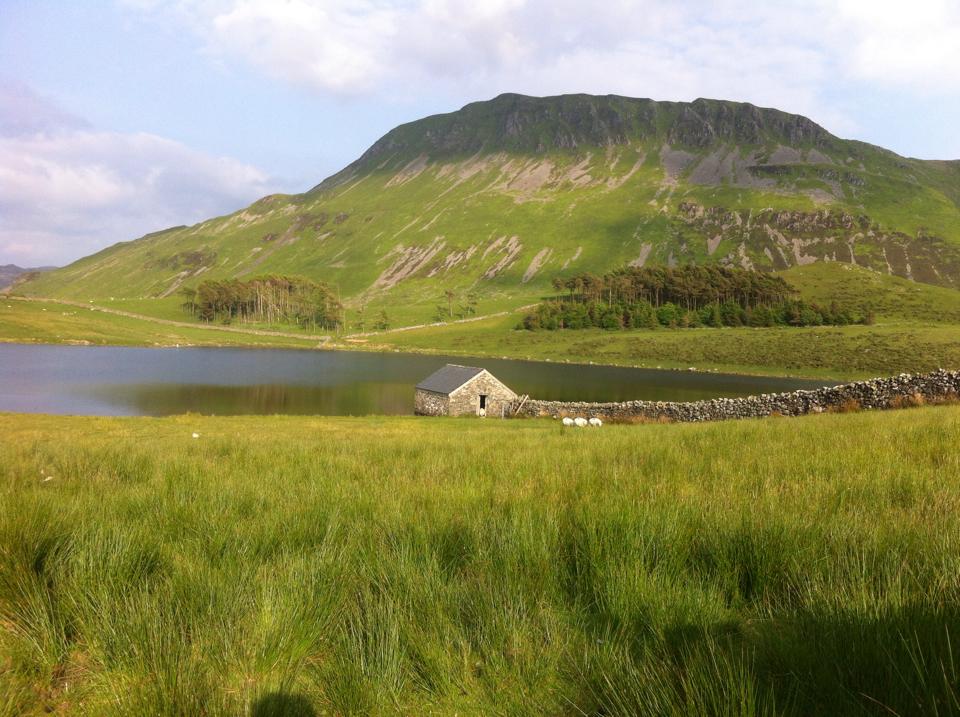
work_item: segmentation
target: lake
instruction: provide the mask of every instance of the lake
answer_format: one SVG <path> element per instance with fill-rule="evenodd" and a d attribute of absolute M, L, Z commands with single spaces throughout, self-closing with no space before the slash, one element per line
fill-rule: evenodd
<path fill-rule="evenodd" d="M 220 415 L 271 414 L 367 415 L 412 413 L 414 385 L 445 363 L 483 366 L 518 393 L 549 400 L 615 401 L 636 399 L 684 401 L 814 388 L 828 384 L 820 381 L 494 359 L 391 353 L 309 350 L 210 348 L 169 349 L 0 344 L 0 411 L 92 415 L 170 415 L 191 412 Z"/>

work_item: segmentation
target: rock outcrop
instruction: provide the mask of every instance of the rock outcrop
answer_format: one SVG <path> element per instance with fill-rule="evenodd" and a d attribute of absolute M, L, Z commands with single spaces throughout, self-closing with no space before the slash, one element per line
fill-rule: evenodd
<path fill-rule="evenodd" d="M 835 208 L 813 211 L 765 209 L 758 211 L 737 211 L 715 206 L 708 207 L 694 202 L 685 201 L 678 204 L 677 217 L 683 229 L 700 236 L 699 243 L 713 258 L 725 263 L 744 266 L 745 255 L 753 267 L 765 271 L 780 270 L 817 261 L 829 261 L 853 264 L 879 272 L 928 283 L 956 287 L 960 286 L 960 246 L 923 232 L 913 235 L 887 229 L 867 215 L 855 215 Z M 694 241 L 687 240 L 688 256 L 684 255 L 682 246 L 680 261 L 695 259 Z"/>

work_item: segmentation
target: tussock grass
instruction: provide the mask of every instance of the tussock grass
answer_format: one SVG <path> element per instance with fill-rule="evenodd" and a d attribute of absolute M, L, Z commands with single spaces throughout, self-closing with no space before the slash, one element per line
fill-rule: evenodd
<path fill-rule="evenodd" d="M 0 714 L 178 715 L 445 714 L 683 715 L 960 714 L 960 453 L 960 407 L 944 406 L 902 411 L 696 425 L 607 426 L 594 432 L 563 429 L 552 421 L 258 418 L 91 419 L 0 415 Z"/>

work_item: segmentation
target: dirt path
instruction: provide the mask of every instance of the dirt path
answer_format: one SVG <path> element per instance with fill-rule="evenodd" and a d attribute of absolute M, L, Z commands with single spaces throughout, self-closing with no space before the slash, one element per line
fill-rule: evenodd
<path fill-rule="evenodd" d="M 202 324 L 160 318 L 137 313 L 103 307 L 98 305 L 68 300 L 39 297 L 21 297 L 8 295 L 4 298 L 8 300 L 42 303 L 52 303 L 95 311 L 174 327 L 212 330 L 240 334 L 274 337 L 291 338 L 326 343 L 332 340 L 333 336 L 254 329 L 246 329 L 226 326 Z M 536 306 L 536 303 L 511 309 L 483 315 L 446 322 L 437 322 L 406 326 L 378 331 L 344 334 L 341 339 L 356 339 L 432 327 L 437 327 L 474 322 L 507 315 Z"/>
<path fill-rule="evenodd" d="M 183 328 L 212 330 L 233 333 L 272 337 L 292 338 L 307 341 L 316 341 L 325 343 L 331 340 L 331 335 L 322 335 L 255 329 L 245 329 L 234 327 L 215 325 L 209 325 L 166 319 L 120 310 L 107 308 L 92 304 L 60 299 L 54 299 L 39 297 L 22 297 L 6 296 L 7 300 L 43 303 L 52 303 L 90 310 L 149 322 L 163 325 Z"/>
<path fill-rule="evenodd" d="M 432 327 L 439 327 L 474 322 L 497 317 L 504 316 L 535 307 L 538 304 L 530 304 L 511 309 L 473 317 L 444 322 L 437 322 L 406 326 L 378 331 L 346 334 L 341 338 L 346 339 L 353 339 L 374 336 L 380 336 L 386 334 L 413 330 Z"/>

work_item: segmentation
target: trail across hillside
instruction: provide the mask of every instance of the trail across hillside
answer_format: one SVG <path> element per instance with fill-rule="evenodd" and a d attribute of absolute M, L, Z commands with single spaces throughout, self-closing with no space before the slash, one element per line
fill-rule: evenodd
<path fill-rule="evenodd" d="M 61 299 L 54 299 L 39 297 L 22 297 L 6 296 L 10 300 L 43 303 L 53 303 L 105 313 L 170 326 L 195 329 L 206 329 L 239 334 L 312 340 L 325 343 L 331 340 L 332 336 L 257 329 L 248 329 L 226 326 L 201 324 L 160 318 L 121 310 L 106 308 L 98 305 Z"/>
<path fill-rule="evenodd" d="M 377 331 L 353 333 L 344 335 L 343 339 L 353 339 L 379 335 L 433 327 L 439 327 L 457 324 L 469 323 L 502 316 L 533 308 L 537 304 L 530 304 L 511 309 L 473 317 L 448 321 L 427 323 L 414 325 L 410 325 Z"/>
<path fill-rule="evenodd" d="M 172 320 L 116 309 L 107 308 L 99 305 L 55 298 L 8 296 L 4 297 L 9 300 L 40 303 L 52 303 L 170 326 L 195 329 L 207 329 L 238 334 L 313 340 L 325 344 L 333 340 L 333 336 L 259 329 L 250 329 L 227 326 Z M 355 339 L 424 328 L 467 323 L 503 316 L 534 307 L 532 304 L 514 309 L 446 322 L 438 322 L 405 326 L 377 331 L 346 334 L 341 338 L 348 339 Z"/>

